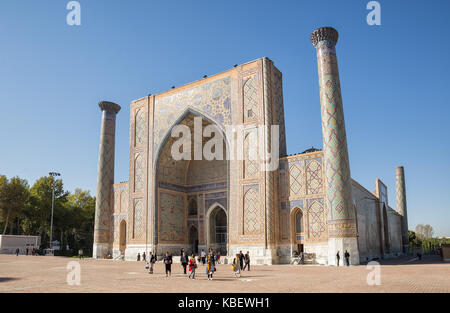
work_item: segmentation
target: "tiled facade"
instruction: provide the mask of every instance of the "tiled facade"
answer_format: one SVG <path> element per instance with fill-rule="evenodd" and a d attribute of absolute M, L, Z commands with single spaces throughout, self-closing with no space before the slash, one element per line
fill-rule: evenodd
<path fill-rule="evenodd" d="M 137 253 L 151 250 L 160 255 L 167 250 L 178 255 L 181 247 L 188 251 L 212 248 L 221 250 L 229 256 L 239 251 L 250 251 L 253 262 L 260 264 L 289 263 L 293 252 L 302 247 L 304 253 L 313 255 L 316 263 L 330 264 L 330 255 L 335 254 L 330 245 L 340 230 L 345 236 L 351 233 L 359 242 L 359 258 L 362 260 L 401 253 L 402 216 L 388 207 L 386 187 L 377 181 L 376 193 L 371 193 L 350 178 L 349 168 L 342 171 L 342 163 L 348 164 L 346 143 L 337 143 L 333 132 L 329 132 L 328 126 L 323 126 L 325 150 L 286 156 L 286 142 L 282 88 L 282 74 L 267 57 L 232 68 L 224 72 L 156 95 L 152 95 L 132 102 L 130 113 L 130 148 L 129 183 L 114 184 L 111 211 L 109 243 L 114 256 L 124 254 L 126 259 L 134 260 Z M 179 134 L 172 135 L 174 125 L 184 125 L 194 134 L 194 129 L 199 126 L 202 132 L 210 125 L 216 126 L 218 132 L 225 134 L 224 160 L 195 160 L 195 146 L 191 142 L 191 160 L 174 160 L 171 149 L 177 142 Z M 256 135 L 259 125 L 279 125 L 279 167 L 274 171 L 264 171 L 260 164 L 271 152 L 273 138 L 270 128 L 265 129 L 262 135 Z M 236 160 L 236 150 L 230 148 L 227 126 L 241 126 L 234 135 L 242 137 L 243 160 Z M 340 88 L 332 83 L 321 87 L 321 98 L 335 99 L 333 88 Z M 330 108 L 322 107 L 330 116 L 331 127 L 342 127 L 331 120 L 340 112 L 329 111 L 335 106 L 331 103 Z M 253 139 L 265 148 L 255 152 L 250 149 Z M 340 154 L 344 161 L 335 159 L 332 153 L 340 153 L 340 144 L 345 151 Z M 201 148 L 205 147 L 209 138 L 203 138 Z M 340 189 L 344 179 L 349 189 Z M 338 144 L 336 152 L 327 146 Z M 372 201 L 361 200 L 369 197 Z"/>

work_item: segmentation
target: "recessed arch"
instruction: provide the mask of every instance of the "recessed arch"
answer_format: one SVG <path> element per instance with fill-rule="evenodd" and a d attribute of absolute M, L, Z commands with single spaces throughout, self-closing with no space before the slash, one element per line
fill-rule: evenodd
<path fill-rule="evenodd" d="M 226 254 L 227 250 L 228 242 L 229 227 L 228 214 L 227 210 L 219 203 L 215 201 L 208 209 L 206 213 L 206 221 L 207 247 L 216 251 L 221 251 L 221 254 Z"/>
<path fill-rule="evenodd" d="M 306 230 L 306 224 L 307 226 L 306 219 L 307 217 L 303 210 L 300 207 L 296 206 L 291 210 L 290 215 L 290 222 L 291 242 L 294 243 L 299 242 L 303 242 L 307 233 Z M 302 239 L 298 238 L 300 237 L 304 237 Z"/>
<path fill-rule="evenodd" d="M 197 216 L 198 212 L 198 207 L 197 202 L 194 198 L 190 198 L 188 202 L 188 216 Z"/>
<path fill-rule="evenodd" d="M 187 177 L 191 176 L 193 167 L 196 173 L 211 173 L 202 178 L 208 182 L 209 177 L 217 174 L 213 167 L 211 170 L 202 170 L 203 166 L 212 167 L 209 165 L 203 165 L 197 163 L 210 162 L 218 162 L 219 160 L 208 161 L 202 156 L 202 160 L 193 160 L 193 148 L 191 147 L 191 160 L 173 160 L 170 151 L 171 143 L 179 138 L 171 138 L 172 129 L 177 125 L 185 125 L 189 127 L 191 131 L 191 140 L 195 139 L 193 130 L 195 117 L 201 117 L 203 130 L 206 126 L 211 125 L 215 126 L 218 132 L 212 136 L 222 135 L 224 147 L 223 146 L 224 155 L 223 160 L 224 164 L 222 174 L 213 183 L 220 182 L 219 185 L 226 189 L 227 198 L 228 200 L 229 164 L 228 158 L 229 148 L 228 141 L 223 126 L 212 118 L 206 115 L 201 112 L 188 107 L 177 119 L 170 127 L 165 134 L 156 149 L 153 165 L 154 174 L 152 178 L 154 181 L 153 188 L 155 196 L 152 220 L 155 226 L 153 229 L 153 242 L 157 244 L 165 242 L 164 238 L 159 238 L 162 225 L 160 207 L 161 207 L 160 198 L 161 192 L 165 192 L 168 189 L 185 195 L 185 204 L 182 206 L 185 213 L 184 226 L 188 222 L 186 219 L 195 216 L 188 214 L 189 210 L 190 200 L 188 196 L 190 193 L 189 188 L 193 183 L 188 181 Z M 165 182 L 166 177 L 170 178 L 173 173 L 176 175 L 175 183 L 170 181 Z M 202 215 L 200 211 L 205 209 L 197 202 L 197 216 Z M 186 232 L 182 234 L 187 238 L 189 230 L 186 225 L 184 228 Z M 205 142 L 212 137 L 204 137 L 202 143 L 202 149 Z M 202 233 L 200 239 L 204 238 Z"/>
<path fill-rule="evenodd" d="M 119 232 L 119 249 L 122 255 L 123 254 L 125 253 L 126 245 L 126 244 L 127 224 L 125 219 L 123 219 L 120 221 Z"/>
<path fill-rule="evenodd" d="M 198 228 L 193 224 L 192 223 L 189 227 L 188 234 L 188 242 L 191 249 L 191 252 L 197 254 L 198 252 L 198 242 L 199 244 L 198 235 Z"/>

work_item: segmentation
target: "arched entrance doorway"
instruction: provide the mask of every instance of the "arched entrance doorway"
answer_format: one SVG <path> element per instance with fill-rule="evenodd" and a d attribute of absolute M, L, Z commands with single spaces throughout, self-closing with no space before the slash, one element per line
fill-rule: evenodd
<path fill-rule="evenodd" d="M 122 220 L 120 224 L 119 235 L 119 249 L 122 255 L 123 254 L 125 253 L 126 243 L 126 221 L 124 220 Z"/>
<path fill-rule="evenodd" d="M 305 240 L 305 226 L 304 217 L 303 213 L 301 209 L 297 207 L 292 211 L 290 220 L 291 220 L 290 226 L 291 232 L 292 252 L 297 255 L 304 252 L 303 249 L 303 244 Z"/>
<path fill-rule="evenodd" d="M 178 253 L 182 247 L 188 251 L 192 249 L 208 249 L 208 227 L 203 226 L 209 222 L 204 207 L 216 199 L 227 202 L 228 175 L 227 144 L 223 130 L 212 120 L 190 109 L 183 113 L 162 139 L 161 144 L 156 153 L 155 175 L 155 212 L 153 217 L 155 225 L 154 241 L 158 246 L 157 251 L 168 251 L 172 253 Z M 201 125 L 202 132 L 201 142 L 193 142 L 197 139 L 194 135 Z M 194 155 L 200 143 L 202 148 L 200 158 Z M 175 135 L 171 136 L 174 128 Z M 204 135 L 209 132 L 210 136 Z M 182 126 L 175 129 L 177 125 Z M 205 155 L 208 151 L 212 152 Z"/>
<path fill-rule="evenodd" d="M 189 234 L 188 238 L 191 251 L 188 251 L 189 252 L 193 251 L 192 252 L 196 254 L 198 253 L 198 243 L 199 245 L 198 236 L 198 232 L 197 228 L 193 225 L 191 225 L 191 226 L 189 229 Z"/>
<path fill-rule="evenodd" d="M 222 206 L 216 205 L 210 211 L 208 219 L 208 228 L 209 232 L 208 241 L 208 247 L 216 252 L 220 251 L 222 255 L 226 255 L 228 234 L 227 229 L 228 224 L 227 221 L 227 215 Z"/>

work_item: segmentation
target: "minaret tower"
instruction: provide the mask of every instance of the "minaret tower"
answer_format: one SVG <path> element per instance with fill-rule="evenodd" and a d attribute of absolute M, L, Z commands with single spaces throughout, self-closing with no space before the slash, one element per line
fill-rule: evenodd
<path fill-rule="evenodd" d="M 326 207 L 328 214 L 328 265 L 336 265 L 336 254 L 339 250 L 341 258 L 346 251 L 350 253 L 350 265 L 359 264 L 359 253 L 357 239 L 356 214 L 352 203 L 350 170 L 345 125 L 335 45 L 338 39 L 338 32 L 332 27 L 323 27 L 315 30 L 310 37 L 312 43 L 316 49 L 317 55 L 319 80 L 323 141 L 326 191 L 325 198 Z"/>
<path fill-rule="evenodd" d="M 408 226 L 407 215 L 406 192 L 405 182 L 404 167 L 399 165 L 396 169 L 396 205 L 397 213 L 402 216 L 402 226 L 401 224 L 402 232 L 402 237 L 403 253 L 407 253 L 409 249 L 409 243 Z"/>
<path fill-rule="evenodd" d="M 98 165 L 96 199 L 95 214 L 94 235 L 93 254 L 93 258 L 101 258 L 104 254 L 108 254 L 109 249 L 110 223 L 110 219 L 112 204 L 112 198 L 114 178 L 115 139 L 115 122 L 117 113 L 120 111 L 121 107 L 113 102 L 102 101 L 98 104 L 102 112 L 102 117 Z"/>

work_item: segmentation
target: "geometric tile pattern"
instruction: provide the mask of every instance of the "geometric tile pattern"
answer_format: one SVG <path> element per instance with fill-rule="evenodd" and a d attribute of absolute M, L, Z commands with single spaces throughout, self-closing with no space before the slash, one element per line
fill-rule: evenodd
<path fill-rule="evenodd" d="M 309 231 L 309 236 L 313 239 L 318 239 L 322 237 L 326 236 L 326 216 L 324 208 L 323 209 L 322 199 L 318 200 L 311 201 L 308 209 Z"/>
<path fill-rule="evenodd" d="M 99 243 L 105 243 L 109 242 L 110 228 L 110 213 L 113 203 L 113 192 L 112 188 L 114 181 L 114 155 L 115 133 L 115 123 L 116 113 L 106 111 L 102 111 L 102 122 L 100 143 L 97 182 L 97 191 L 95 217 L 94 242 Z"/>
<path fill-rule="evenodd" d="M 292 162 L 294 163 L 290 163 L 290 167 L 289 171 L 290 177 L 289 182 L 290 180 L 290 196 L 297 196 L 304 195 L 303 171 L 303 162 Z"/>
<path fill-rule="evenodd" d="M 159 202 L 160 213 L 159 224 L 159 237 L 160 241 L 177 242 L 183 242 L 185 238 L 184 237 L 185 220 L 184 199 L 184 195 L 165 192 L 161 192 Z"/>
<path fill-rule="evenodd" d="M 120 208 L 120 212 L 123 213 L 127 213 L 128 211 L 128 200 L 129 202 L 128 196 L 128 192 L 126 191 L 122 191 L 120 195 L 120 202 L 121 200 Z"/>
<path fill-rule="evenodd" d="M 244 82 L 243 88 L 244 118 L 244 122 L 246 122 L 258 119 L 258 97 L 256 79 L 256 75 L 252 75 L 254 76 L 249 78 Z"/>
<path fill-rule="evenodd" d="M 144 170 L 143 162 L 141 154 L 138 154 L 138 155 L 135 160 L 135 173 L 134 177 L 135 181 L 134 185 L 135 187 L 135 192 L 137 192 L 142 191 L 143 187 L 143 168 Z"/>
<path fill-rule="evenodd" d="M 257 146 L 254 142 L 250 142 L 251 139 L 256 139 L 256 137 L 255 133 L 251 134 L 247 134 L 244 140 L 244 154 L 245 158 L 244 165 L 244 178 L 250 178 L 254 177 L 258 174 L 259 170 L 257 159 Z"/>
<path fill-rule="evenodd" d="M 255 234 L 259 234 L 261 231 L 261 226 L 262 222 L 261 219 L 260 208 L 258 204 L 258 194 L 256 188 L 252 187 L 247 190 L 244 196 L 244 235 L 250 234 L 254 235 Z"/>
<path fill-rule="evenodd" d="M 307 160 L 306 170 L 307 190 L 307 194 L 315 194 L 322 193 L 322 164 L 315 160 L 309 160 L 308 162 Z"/>
<path fill-rule="evenodd" d="M 272 76 L 273 86 L 273 107 L 275 112 L 274 117 L 275 115 L 275 124 L 279 125 L 279 140 L 280 146 L 279 148 L 280 156 L 286 155 L 286 135 L 285 128 L 284 109 L 283 102 L 282 79 L 282 73 L 275 68 L 273 68 Z"/>
<path fill-rule="evenodd" d="M 335 221 L 329 231 L 331 237 L 337 235 L 345 237 L 349 236 L 351 237 L 356 236 L 356 227 L 349 225 L 343 227 L 336 226 L 340 220 L 344 223 L 349 224 L 349 221 L 355 220 L 351 197 L 351 182 L 345 126 L 339 78 L 334 43 L 329 41 L 321 41 L 316 45 L 319 68 L 319 80 L 322 124 L 324 155 L 325 176 L 326 188 L 326 205 L 328 213 L 328 221 Z M 332 233 L 336 231 L 340 233 Z"/>
<path fill-rule="evenodd" d="M 146 121 L 145 114 L 144 110 L 139 110 L 137 114 L 136 113 L 135 130 L 135 140 L 136 146 L 140 146 L 140 145 L 144 144 L 145 136 L 145 129 Z"/>
<path fill-rule="evenodd" d="M 114 194 L 114 214 L 116 214 L 120 212 L 120 193 L 117 191 L 115 191 Z"/>
<path fill-rule="evenodd" d="M 144 228 L 144 213 L 143 202 L 140 198 L 135 200 L 134 209 L 134 215 L 133 213 L 134 220 L 133 227 L 134 225 L 133 234 L 133 238 L 136 239 L 142 239 L 145 233 Z"/>
<path fill-rule="evenodd" d="M 230 86 L 231 79 L 229 76 L 224 78 L 201 85 L 159 98 L 155 99 L 155 109 L 154 116 L 157 116 L 154 121 L 154 151 L 156 151 L 159 145 L 169 129 L 181 115 L 185 111 L 188 106 L 195 108 L 200 113 L 216 122 L 220 126 L 231 125 L 231 91 Z"/>
<path fill-rule="evenodd" d="M 266 126 L 264 133 L 265 142 L 264 143 L 265 149 L 263 158 L 268 161 L 269 157 L 269 151 L 272 151 L 272 132 L 267 128 L 273 124 L 273 118 L 272 85 L 271 78 L 272 76 L 273 62 L 267 58 L 263 58 L 263 104 L 264 119 Z M 276 185 L 274 171 L 266 171 L 265 173 L 265 214 L 262 215 L 261 229 L 265 229 L 262 226 L 265 225 L 266 241 L 269 246 L 273 245 L 275 242 L 275 218 L 276 198 L 275 191 Z M 275 144 L 279 145 L 279 138 L 275 138 Z M 264 220 L 264 215 L 265 217 L 265 223 Z"/>

